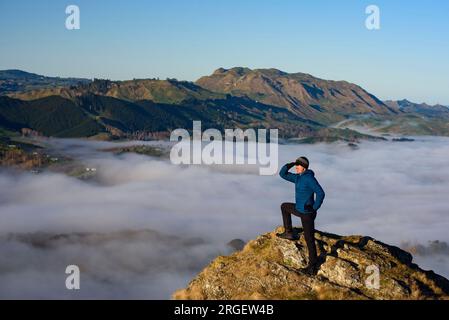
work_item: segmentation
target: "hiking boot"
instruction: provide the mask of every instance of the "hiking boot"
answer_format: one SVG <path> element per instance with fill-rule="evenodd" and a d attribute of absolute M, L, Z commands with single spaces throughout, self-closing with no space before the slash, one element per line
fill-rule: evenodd
<path fill-rule="evenodd" d="M 282 233 L 276 233 L 276 236 L 280 238 L 291 240 L 298 240 L 299 238 L 298 236 L 291 231 L 285 231 Z"/>

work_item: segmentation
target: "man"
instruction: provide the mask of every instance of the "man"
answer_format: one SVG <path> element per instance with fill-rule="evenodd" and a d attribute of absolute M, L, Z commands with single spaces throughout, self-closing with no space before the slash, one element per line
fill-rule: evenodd
<path fill-rule="evenodd" d="M 308 169 L 309 165 L 309 160 L 305 157 L 299 157 L 295 162 L 289 163 L 282 167 L 279 174 L 285 180 L 295 183 L 295 199 L 296 203 L 282 203 L 281 208 L 284 227 L 284 232 L 276 234 L 279 237 L 291 240 L 297 240 L 298 236 L 293 231 L 291 215 L 292 214 L 301 218 L 305 240 L 307 245 L 309 257 L 308 265 L 303 271 L 311 275 L 316 274 L 318 269 L 316 248 L 314 234 L 315 230 L 314 221 L 316 217 L 317 211 L 322 205 L 325 195 L 324 191 L 316 179 L 312 170 Z M 296 174 L 288 172 L 295 165 Z M 316 199 L 313 198 L 316 194 Z"/>

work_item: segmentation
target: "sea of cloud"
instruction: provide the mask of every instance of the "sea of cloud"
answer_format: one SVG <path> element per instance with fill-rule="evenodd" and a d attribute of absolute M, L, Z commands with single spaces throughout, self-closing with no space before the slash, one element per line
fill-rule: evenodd
<path fill-rule="evenodd" d="M 252 166 L 240 165 L 206 166 L 202 165 L 174 166 L 168 159 L 128 153 L 117 155 L 99 150 L 119 144 L 81 140 L 48 140 L 54 151 L 72 157 L 84 166 L 96 169 L 94 179 L 82 180 L 61 173 L 45 172 L 37 174 L 0 171 L 0 298 L 168 298 L 173 291 L 183 286 L 215 256 L 227 252 L 226 243 L 235 238 L 248 240 L 281 224 L 280 203 L 294 200 L 294 185 L 277 176 L 260 176 Z M 279 164 L 289 162 L 302 155 L 309 157 L 312 169 L 326 192 L 326 198 L 316 220 L 316 229 L 341 234 L 364 234 L 397 246 L 404 242 L 424 244 L 431 240 L 449 241 L 449 196 L 449 139 L 437 137 L 416 137 L 414 142 L 362 142 L 357 150 L 343 143 L 306 145 L 279 145 Z M 415 256 L 421 267 L 449 276 L 449 258 L 444 254 Z M 65 289 L 65 266 L 76 263 L 81 269 L 81 290 L 74 292 Z M 146 234 L 144 230 L 156 230 L 162 237 L 128 236 L 122 234 L 126 230 Z M 152 142 L 147 144 L 167 145 L 163 143 Z"/>

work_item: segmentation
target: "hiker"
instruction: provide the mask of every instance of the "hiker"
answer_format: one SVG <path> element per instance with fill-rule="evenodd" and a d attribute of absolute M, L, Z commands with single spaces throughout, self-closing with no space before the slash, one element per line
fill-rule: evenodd
<path fill-rule="evenodd" d="M 324 191 L 316 179 L 312 170 L 308 169 L 309 165 L 309 160 L 305 157 L 300 157 L 294 162 L 285 164 L 281 169 L 279 175 L 286 180 L 295 183 L 295 199 L 296 203 L 292 203 L 286 202 L 281 204 L 281 209 L 283 220 L 284 232 L 276 234 L 278 237 L 291 240 L 298 240 L 298 235 L 293 231 L 291 214 L 300 217 L 303 228 L 305 240 L 307 245 L 309 258 L 308 265 L 303 271 L 309 274 L 316 274 L 318 267 L 317 255 L 316 250 L 314 234 L 315 230 L 314 223 L 317 213 L 323 202 L 325 195 Z M 296 174 L 290 173 L 289 170 L 295 166 Z"/>

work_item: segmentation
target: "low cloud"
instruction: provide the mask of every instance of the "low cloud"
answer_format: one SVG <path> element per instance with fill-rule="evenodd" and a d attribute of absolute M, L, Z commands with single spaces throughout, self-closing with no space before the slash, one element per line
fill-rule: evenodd
<path fill-rule="evenodd" d="M 148 298 L 169 297 L 175 287 L 185 286 L 185 280 L 192 277 L 220 252 L 220 248 L 199 238 L 184 238 L 164 235 L 153 230 L 129 230 L 121 232 L 53 234 L 45 233 L 15 234 L 0 238 L 0 251 L 5 258 L 0 266 L 0 298 L 35 298 L 78 299 L 107 298 L 111 299 L 124 298 Z M 77 265 L 80 269 L 81 286 L 79 291 L 70 291 L 65 288 L 65 267 L 72 264 Z M 221 254 L 229 253 L 229 249 L 223 246 Z"/>
<path fill-rule="evenodd" d="M 91 298 L 169 298 L 170 293 L 183 286 L 216 255 L 226 253 L 226 243 L 233 238 L 248 240 L 281 224 L 280 203 L 294 200 L 294 186 L 277 176 L 259 176 L 252 166 L 174 166 L 167 160 L 132 154 L 113 155 L 99 150 L 117 145 L 107 142 L 90 142 L 79 140 L 51 140 L 54 150 L 81 161 L 85 166 L 97 168 L 95 179 L 84 181 L 58 173 L 45 172 L 40 174 L 0 172 L 0 298 L 36 297 Z M 301 155 L 307 156 L 316 175 L 326 192 L 326 199 L 316 221 L 317 229 L 342 234 L 360 234 L 372 236 L 384 242 L 399 245 L 404 242 L 426 243 L 433 240 L 449 241 L 446 231 L 449 227 L 449 198 L 445 195 L 449 189 L 449 138 L 416 138 L 415 142 L 363 142 L 355 151 L 343 143 L 310 145 L 280 145 L 280 163 L 290 162 Z M 70 292 L 64 288 L 66 264 L 83 265 L 80 292 Z M 435 259 L 418 255 L 414 259 L 422 268 L 432 268 L 438 273 L 449 276 L 449 269 Z M 166 236 L 176 236 L 180 242 L 195 238 L 202 240 L 185 246 L 167 240 Z M 155 240 L 144 236 L 148 230 L 154 230 L 163 236 Z M 136 238 L 125 232 L 130 230 L 141 235 Z M 41 237 L 46 245 L 35 245 Z"/>

